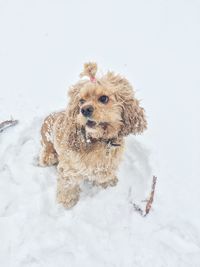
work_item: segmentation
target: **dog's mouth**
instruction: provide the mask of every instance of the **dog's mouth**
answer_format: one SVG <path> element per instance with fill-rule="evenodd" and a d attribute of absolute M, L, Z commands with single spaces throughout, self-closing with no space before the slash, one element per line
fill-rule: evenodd
<path fill-rule="evenodd" d="M 109 124 L 110 123 L 105 122 L 101 122 L 97 123 L 96 121 L 89 119 L 88 119 L 86 123 L 86 126 L 90 128 L 94 128 L 98 126 L 102 128 L 104 130 L 106 130 Z"/>
<path fill-rule="evenodd" d="M 96 126 L 96 122 L 92 120 L 90 120 L 88 119 L 86 123 L 86 127 L 87 126 L 90 128 L 94 128 Z"/>

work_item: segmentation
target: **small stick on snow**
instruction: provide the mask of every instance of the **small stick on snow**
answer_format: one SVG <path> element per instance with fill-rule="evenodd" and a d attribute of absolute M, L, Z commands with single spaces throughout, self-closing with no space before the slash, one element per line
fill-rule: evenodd
<path fill-rule="evenodd" d="M 2 132 L 6 129 L 12 126 L 15 126 L 18 122 L 18 120 L 7 120 L 0 123 L 0 132 Z"/>
<path fill-rule="evenodd" d="M 142 208 L 138 207 L 140 206 L 134 203 L 132 203 L 135 210 L 136 211 L 142 216 L 144 216 Z"/>
<path fill-rule="evenodd" d="M 151 209 L 154 198 L 155 190 L 156 183 L 157 181 L 157 177 L 155 176 L 153 176 L 153 180 L 151 190 L 150 196 L 148 200 L 147 201 L 146 208 L 145 206 L 145 211 L 141 210 L 143 209 L 141 208 L 137 205 L 134 203 L 132 203 L 135 210 L 136 211 L 142 216 L 144 217 L 147 216 Z"/>
<path fill-rule="evenodd" d="M 154 200 L 155 188 L 157 180 L 157 177 L 155 176 L 153 176 L 153 180 L 152 184 L 151 193 L 148 201 L 147 202 L 145 210 L 145 212 L 144 216 L 146 216 L 149 212 L 152 206 L 153 200 Z"/>

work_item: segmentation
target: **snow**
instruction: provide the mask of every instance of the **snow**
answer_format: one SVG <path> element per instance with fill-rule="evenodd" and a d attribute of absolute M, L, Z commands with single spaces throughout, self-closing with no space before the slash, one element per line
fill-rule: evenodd
<path fill-rule="evenodd" d="M 32 1 L 18 0 L 0 0 L 0 121 L 8 119 L 12 116 L 20 121 L 19 125 L 8 129 L 0 135 L 0 266 L 5 267 L 39 266 L 43 267 L 81 266 L 172 267 L 200 267 L 200 216 L 198 204 L 200 200 L 200 118 L 199 92 L 200 82 L 199 74 L 200 64 L 200 2 L 196 0 L 143 1 L 94 1 L 90 0 L 58 1 L 36 0 Z M 138 95 L 147 112 L 149 125 L 148 130 L 141 136 L 128 136 L 124 159 L 119 170 L 119 182 L 117 186 L 103 190 L 84 184 L 80 201 L 72 210 L 66 210 L 55 202 L 56 176 L 56 168 L 38 168 L 38 156 L 40 149 L 40 139 L 39 132 L 42 121 L 46 114 L 67 106 L 67 88 L 77 80 L 82 68 L 82 64 L 89 60 L 96 60 L 102 73 L 109 69 L 125 75 L 135 86 Z M 145 219 L 133 210 L 131 202 L 141 204 L 147 195 L 153 173 L 158 177 L 155 199 L 151 213 Z"/>

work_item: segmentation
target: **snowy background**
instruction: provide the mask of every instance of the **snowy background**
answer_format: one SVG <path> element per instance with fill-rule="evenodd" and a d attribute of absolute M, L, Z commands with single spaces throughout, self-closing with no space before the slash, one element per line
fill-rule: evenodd
<path fill-rule="evenodd" d="M 20 121 L 19 125 L 0 134 L 0 267 L 61 267 L 65 266 L 74 267 L 103 267 L 200 267 L 200 261 L 200 121 L 199 117 L 200 111 L 200 0 L 146 0 L 136 1 L 100 0 L 68 0 L 0 0 L 0 121 L 8 119 L 12 116 Z M 55 203 L 56 175 L 56 168 L 38 168 L 37 159 L 40 149 L 39 132 L 43 117 L 52 111 L 64 108 L 67 102 L 67 88 L 77 80 L 82 68 L 82 64 L 89 60 L 97 61 L 101 72 L 113 70 L 126 76 L 133 84 L 148 116 L 149 128 L 142 136 L 127 138 L 127 149 L 119 171 L 119 182 L 117 187 L 100 190 L 86 184 L 79 203 L 71 210 L 66 210 Z M 146 196 L 152 174 L 158 175 L 157 189 L 152 212 L 145 219 L 136 213 L 131 204 L 132 200 L 138 203 Z"/>

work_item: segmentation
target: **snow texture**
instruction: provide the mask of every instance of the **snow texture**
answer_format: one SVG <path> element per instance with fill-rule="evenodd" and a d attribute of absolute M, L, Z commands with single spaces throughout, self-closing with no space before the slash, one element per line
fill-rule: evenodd
<path fill-rule="evenodd" d="M 200 118 L 199 92 L 200 84 L 199 72 L 200 66 L 200 2 L 196 0 L 117 1 L 111 0 L 94 1 L 34 0 L 0 0 L 0 122 L 8 119 L 12 116 L 20 121 L 18 125 L 0 133 L 0 267 L 61 267 L 65 266 L 110 267 L 200 267 L 200 213 L 199 209 L 200 195 Z M 72 210 L 66 210 L 55 202 L 56 178 L 56 167 L 42 168 L 38 166 L 38 157 L 40 149 L 40 129 L 43 118 L 50 112 L 64 108 L 67 104 L 67 88 L 76 81 L 84 63 L 89 60 L 96 60 L 101 69 L 100 73 L 109 69 L 125 75 L 135 86 L 138 98 L 142 98 L 142 103 L 147 112 L 149 125 L 148 130 L 141 136 L 129 136 L 126 141 L 126 149 L 123 161 L 118 172 L 119 181 L 118 186 L 104 190 L 94 187 L 89 183 L 84 183 L 80 201 Z M 151 185 L 152 175 L 156 175 L 158 179 L 153 209 L 147 217 L 143 218 L 133 209 L 132 202 L 143 205 Z"/>

